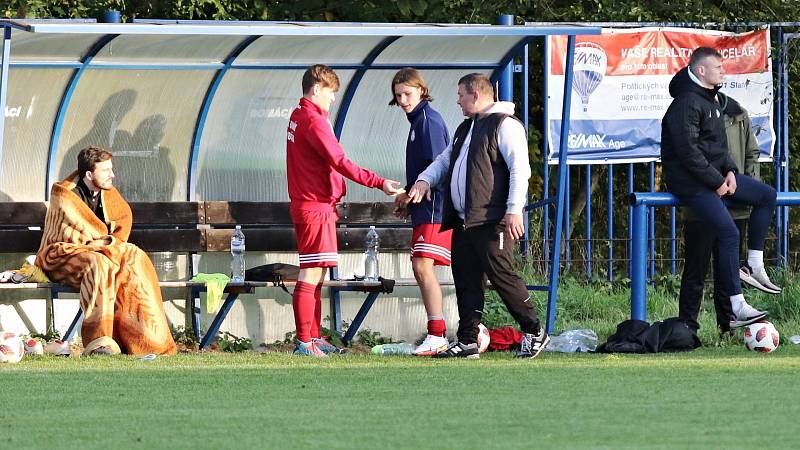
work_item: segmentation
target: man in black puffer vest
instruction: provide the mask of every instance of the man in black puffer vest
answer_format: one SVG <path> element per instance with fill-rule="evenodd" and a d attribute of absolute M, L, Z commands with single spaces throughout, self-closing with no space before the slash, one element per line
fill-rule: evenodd
<path fill-rule="evenodd" d="M 717 93 L 724 79 L 723 59 L 718 51 L 706 47 L 699 47 L 693 52 L 688 66 L 677 73 L 670 84 L 670 93 L 674 99 L 662 120 L 662 143 L 661 154 L 664 177 L 668 188 L 693 214 L 706 229 L 712 239 L 716 238 L 715 258 L 718 272 L 715 282 L 720 284 L 717 290 L 729 294 L 732 314 L 729 324 L 732 329 L 763 319 L 768 313 L 753 308 L 745 300 L 741 291 L 739 267 L 739 232 L 725 204 L 753 206 L 749 221 L 748 252 L 748 269 L 765 283 L 770 283 L 763 265 L 764 240 L 774 212 L 776 197 L 775 189 L 748 176 L 741 174 L 729 155 L 724 120 Z"/>
<path fill-rule="evenodd" d="M 525 333 L 517 357 L 536 358 L 550 340 L 541 325 L 525 284 L 513 268 L 513 250 L 515 243 L 524 233 L 523 209 L 526 203 L 527 185 L 530 173 L 526 132 L 519 120 L 514 117 L 514 104 L 509 102 L 494 102 L 494 91 L 490 80 L 484 74 L 474 73 L 462 77 L 458 84 L 458 103 L 467 119 L 457 128 L 451 143 L 418 178 L 409 192 L 412 201 L 418 202 L 430 193 L 430 188 L 443 183 L 445 195 L 442 229 L 453 229 L 452 244 L 452 266 L 459 313 L 458 342 L 434 356 L 439 358 L 454 357 L 478 358 L 477 337 L 484 306 L 484 276 L 489 279 L 510 312 Z"/>

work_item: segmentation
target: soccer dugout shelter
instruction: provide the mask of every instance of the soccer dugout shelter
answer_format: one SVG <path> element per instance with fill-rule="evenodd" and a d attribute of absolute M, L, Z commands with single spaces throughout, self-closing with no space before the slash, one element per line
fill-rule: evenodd
<path fill-rule="evenodd" d="M 331 125 L 350 158 L 358 164 L 392 179 L 405 180 L 404 152 L 408 123 L 401 110 L 387 106 L 391 98 L 390 81 L 396 70 L 405 67 L 419 68 L 428 82 L 437 108 L 452 132 L 463 119 L 456 101 L 457 79 L 470 72 L 486 72 L 496 84 L 499 100 L 517 101 L 519 117 L 528 128 L 528 44 L 546 35 L 568 35 L 563 115 L 568 118 L 571 105 L 571 77 L 576 34 L 599 34 L 600 28 L 573 26 L 514 26 L 512 16 L 501 16 L 501 25 L 224 22 L 140 20 L 129 23 L 99 23 L 81 20 L 4 20 L 0 86 L 0 166 L 0 203 L 46 203 L 51 185 L 74 170 L 77 151 L 92 144 L 114 151 L 115 183 L 126 199 L 142 208 L 151 201 L 157 218 L 159 205 L 186 202 L 237 202 L 255 207 L 288 202 L 285 175 L 285 142 L 288 117 L 301 95 L 301 74 L 312 64 L 327 64 L 338 72 L 342 85 L 330 112 Z M 229 257 L 223 250 L 174 255 L 174 251 L 151 254 L 162 281 L 185 281 L 197 272 L 227 272 Z M 548 293 L 547 331 L 554 331 L 560 251 L 550 251 L 548 285 L 528 287 Z M 548 198 L 532 200 L 527 210 L 553 207 L 554 217 L 564 217 L 565 178 L 559 175 Z M 343 202 L 384 204 L 388 199 L 380 191 L 367 189 L 348 181 L 348 192 Z M 340 252 L 356 251 L 335 276 L 348 276 L 364 247 L 340 248 Z M 248 266 L 277 261 L 268 252 L 254 254 L 248 249 Z M 406 256 L 383 261 L 383 276 L 392 277 L 395 265 L 409 264 Z M 11 269 L 22 255 L 0 249 L 0 264 Z M 561 243 L 563 220 L 554 220 L 551 246 Z M 569 120 L 563 120 L 561 146 L 566 146 Z M 276 259 L 296 264 L 296 252 Z M 0 292 L 10 302 L 26 299 Z M 339 288 L 329 289 L 338 306 Z M 561 148 L 559 166 L 563 168 L 566 149 Z M 246 236 L 250 227 L 270 224 L 243 224 Z"/>

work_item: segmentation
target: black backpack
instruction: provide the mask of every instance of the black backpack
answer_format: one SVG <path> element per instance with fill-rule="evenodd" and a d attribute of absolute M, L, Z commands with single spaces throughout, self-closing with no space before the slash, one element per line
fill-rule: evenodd
<path fill-rule="evenodd" d="M 251 268 L 245 271 L 245 280 L 250 281 L 272 282 L 275 286 L 280 286 L 284 291 L 289 292 L 284 283 L 286 281 L 297 281 L 300 269 L 298 266 L 284 263 L 272 263 Z"/>

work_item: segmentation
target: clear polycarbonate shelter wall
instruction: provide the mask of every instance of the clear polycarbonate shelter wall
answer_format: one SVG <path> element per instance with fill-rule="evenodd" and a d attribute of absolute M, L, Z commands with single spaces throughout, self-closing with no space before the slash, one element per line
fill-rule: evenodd
<path fill-rule="evenodd" d="M 342 85 L 330 114 L 331 124 L 351 159 L 383 176 L 405 180 L 404 152 L 408 123 L 401 109 L 388 106 L 391 96 L 390 81 L 396 70 L 410 65 L 422 71 L 435 100 L 433 106 L 441 113 L 451 131 L 464 119 L 456 101 L 457 79 L 470 72 L 483 72 L 502 82 L 499 95 L 510 98 L 513 69 L 522 72 L 521 115 L 527 123 L 527 58 L 514 59 L 526 54 L 528 43 L 537 37 L 554 34 L 571 36 L 567 71 L 570 75 L 575 34 L 599 34 L 599 28 L 568 26 L 538 27 L 505 25 L 347 24 L 151 21 L 122 24 L 52 21 L 0 21 L 4 31 L 0 105 L 6 112 L 0 119 L 0 201 L 47 201 L 50 186 L 74 170 L 77 151 L 92 144 L 113 150 L 117 187 L 129 201 L 241 200 L 246 201 L 288 201 L 285 176 L 285 142 L 288 117 L 301 95 L 301 75 L 311 64 L 324 63 L 337 70 Z M 349 183 L 347 201 L 385 201 L 383 193 Z"/>
<path fill-rule="evenodd" d="M 402 26 L 281 24 L 171 23 L 100 24 L 94 23 L 12 22 L 10 41 L 10 67 L 6 97 L 0 197 L 6 200 L 25 201 L 46 200 L 49 186 L 74 170 L 77 151 L 91 144 L 113 149 L 119 190 L 131 201 L 226 200 L 287 201 L 284 154 L 287 118 L 301 95 L 301 74 L 311 64 L 324 63 L 336 69 L 343 85 L 331 112 L 331 121 L 351 159 L 386 176 L 402 179 L 407 120 L 400 109 L 389 107 L 391 77 L 397 69 L 408 66 L 419 68 L 430 83 L 436 106 L 452 129 L 463 119 L 456 103 L 456 81 L 467 72 L 482 71 L 495 77 L 533 36 L 557 30 L 534 30 L 525 27 L 408 25 Z M 349 201 L 380 199 L 380 193 L 350 184 Z"/>

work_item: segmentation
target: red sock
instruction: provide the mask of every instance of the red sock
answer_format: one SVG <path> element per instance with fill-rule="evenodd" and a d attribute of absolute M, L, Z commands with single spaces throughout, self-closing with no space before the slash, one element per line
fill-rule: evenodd
<path fill-rule="evenodd" d="M 321 338 L 321 296 L 322 284 L 317 284 L 314 293 L 315 303 L 315 307 L 313 320 L 311 330 L 311 334 L 312 338 Z"/>
<path fill-rule="evenodd" d="M 428 320 L 427 325 L 428 330 L 428 334 L 441 337 L 445 337 L 446 333 L 446 324 L 444 320 L 439 319 L 435 320 Z"/>
<path fill-rule="evenodd" d="M 292 301 L 296 327 L 297 340 L 304 342 L 310 342 L 312 337 L 311 333 L 313 321 L 315 305 L 314 293 L 315 285 L 305 282 L 297 281 L 292 297 Z"/>

